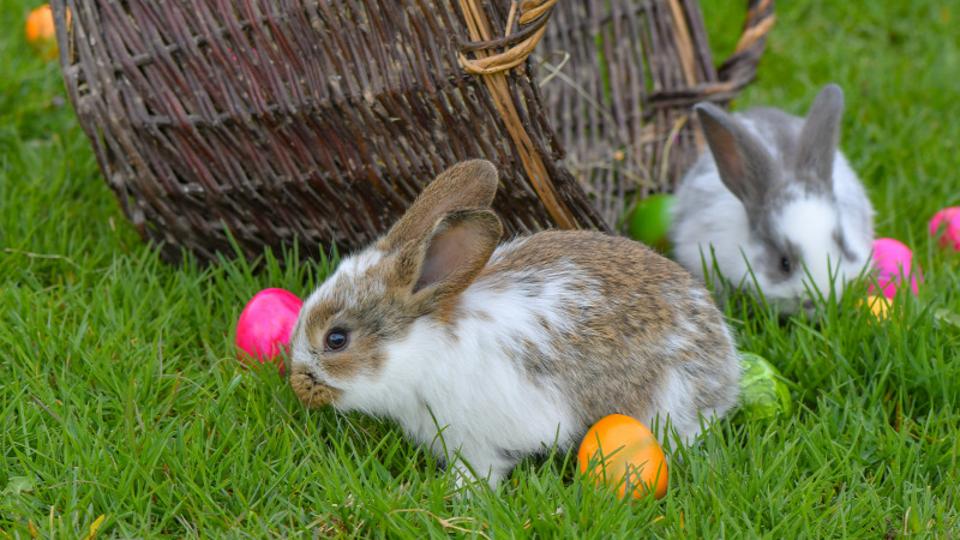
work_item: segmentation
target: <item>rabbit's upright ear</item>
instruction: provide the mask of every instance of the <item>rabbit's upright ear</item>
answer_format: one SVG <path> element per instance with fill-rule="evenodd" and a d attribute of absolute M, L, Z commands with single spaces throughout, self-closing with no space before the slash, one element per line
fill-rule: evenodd
<path fill-rule="evenodd" d="M 749 132 L 732 116 L 715 105 L 708 103 L 699 103 L 695 108 L 708 144 L 717 166 L 721 179 L 725 185 L 744 205 L 750 211 L 762 208 L 764 200 L 774 183 L 780 180 L 779 172 L 772 157 L 759 140 Z"/>
<path fill-rule="evenodd" d="M 441 217 L 454 211 L 475 208 L 490 208 L 498 186 L 498 172 L 491 162 L 479 159 L 462 162 L 449 168 L 436 177 L 421 193 L 400 219 L 378 243 L 377 248 L 385 252 L 395 251 L 409 242 L 422 240 L 429 234 Z"/>
<path fill-rule="evenodd" d="M 811 107 L 802 129 L 798 148 L 796 168 L 801 173 L 800 178 L 818 188 L 831 188 L 834 159 L 839 143 L 841 121 L 844 108 L 844 95 L 842 89 L 833 83 L 824 87 L 818 95 Z"/>

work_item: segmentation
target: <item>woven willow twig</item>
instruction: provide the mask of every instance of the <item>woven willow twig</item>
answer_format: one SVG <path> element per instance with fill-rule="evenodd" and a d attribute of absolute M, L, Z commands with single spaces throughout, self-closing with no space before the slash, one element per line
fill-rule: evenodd
<path fill-rule="evenodd" d="M 471 60 L 461 53 L 458 60 L 467 72 L 477 75 L 489 75 L 511 69 L 525 62 L 541 39 L 546 30 L 546 23 L 549 19 L 550 10 L 559 0 L 527 0 L 518 11 L 518 1 L 514 0 L 508 20 L 507 34 L 503 40 L 491 40 L 477 41 L 465 45 L 463 49 L 473 51 L 510 45 L 506 51 L 496 54 L 489 54 L 476 60 Z M 468 22 L 472 38 L 479 39 L 489 24 L 479 24 L 483 14 L 476 0 L 461 0 L 464 12 L 469 15 Z M 529 29 L 522 29 L 517 35 L 525 36 L 523 40 L 515 43 L 510 34 L 515 14 L 519 14 L 519 25 L 530 25 Z M 480 31 L 474 32 L 474 27 Z"/>
<path fill-rule="evenodd" d="M 773 0 L 749 0 L 746 26 L 735 54 L 717 71 L 714 66 L 697 1 L 691 0 L 654 0 L 622 2 L 603 0 L 582 0 L 558 3 L 536 54 L 542 65 L 540 78 L 551 81 L 543 86 L 545 108 L 566 152 L 565 165 L 588 191 L 606 222 L 615 223 L 631 199 L 657 192 L 670 192 L 703 145 L 696 119 L 690 115 L 692 106 L 703 99 L 725 104 L 752 80 L 773 20 Z M 547 58 L 566 58 L 563 74 L 558 74 Z"/>
<path fill-rule="evenodd" d="M 165 256 L 176 261 L 184 248 L 206 261 L 233 250 L 233 241 L 250 257 L 299 239 L 307 256 L 332 243 L 344 251 L 368 244 L 391 225 L 432 177 L 459 160 L 481 157 L 495 162 L 502 182 L 494 206 L 511 235 L 561 226 L 608 230 L 631 197 L 669 189 L 697 148 L 692 122 L 680 123 L 698 99 L 729 100 L 752 79 L 772 20 L 773 1 L 750 0 L 746 28 L 734 55 L 715 70 L 695 0 L 123 0 L 52 0 L 67 90 L 106 179 L 125 212 L 144 237 L 162 244 Z M 541 90 L 530 56 L 556 67 Z"/>
<path fill-rule="evenodd" d="M 569 229 L 577 227 L 576 218 L 559 202 L 542 159 L 522 124 L 517 110 L 511 98 L 507 79 L 503 72 L 519 65 L 525 61 L 543 35 L 550 9 L 558 0 L 527 0 L 519 12 L 519 21 L 522 26 L 526 22 L 539 21 L 540 29 L 524 40 L 499 54 L 490 54 L 481 49 L 467 46 L 477 55 L 478 60 L 469 60 L 462 52 L 458 57 L 461 65 L 470 73 L 482 75 L 493 100 L 520 157 L 529 179 L 551 216 L 560 228 Z M 476 0 L 460 0 L 471 39 L 491 42 L 490 24 Z M 517 7 L 514 3 L 507 21 L 512 21 Z"/>

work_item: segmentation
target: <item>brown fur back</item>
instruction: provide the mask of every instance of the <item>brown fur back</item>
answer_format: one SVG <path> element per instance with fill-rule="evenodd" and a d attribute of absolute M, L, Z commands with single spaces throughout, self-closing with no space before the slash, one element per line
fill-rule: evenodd
<path fill-rule="evenodd" d="M 591 422 L 608 414 L 621 413 L 643 418 L 650 412 L 654 395 L 661 387 L 668 369 L 681 369 L 694 383 L 698 411 L 730 400 L 725 397 L 738 382 L 730 378 L 726 362 L 734 352 L 721 314 L 701 285 L 680 266 L 632 240 L 586 231 L 551 231 L 534 235 L 523 241 L 522 245 L 491 262 L 479 279 L 495 284 L 502 277 L 504 288 L 519 286 L 509 282 L 514 271 L 545 270 L 572 262 L 600 291 L 600 299 L 589 309 L 571 305 L 566 315 L 578 323 L 573 329 L 565 332 L 545 327 L 564 348 L 551 355 L 530 344 L 520 360 L 527 374 L 535 380 L 546 377 L 567 386 L 564 390 L 579 403 L 584 422 Z M 664 343 L 673 335 L 682 336 L 683 346 L 672 352 Z M 531 294 L 544 285 L 528 275 L 522 286 L 532 288 Z"/>

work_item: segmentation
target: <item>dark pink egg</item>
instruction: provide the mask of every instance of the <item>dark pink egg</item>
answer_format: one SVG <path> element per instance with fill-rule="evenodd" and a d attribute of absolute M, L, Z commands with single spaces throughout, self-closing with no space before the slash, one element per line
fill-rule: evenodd
<path fill-rule="evenodd" d="M 939 237 L 939 243 L 942 248 L 951 248 L 955 251 L 960 251 L 960 207 L 950 207 L 942 210 L 936 213 L 931 220 L 929 224 L 929 232 L 932 237 Z"/>
<path fill-rule="evenodd" d="M 896 239 L 888 238 L 879 238 L 874 241 L 873 248 L 873 263 L 877 273 L 877 281 L 884 296 L 889 299 L 893 299 L 905 278 L 910 281 L 910 288 L 915 295 L 918 293 L 918 276 L 920 272 L 919 266 L 914 267 L 912 252 L 909 247 Z M 874 288 L 872 284 L 868 293 L 875 294 Z"/>
<path fill-rule="evenodd" d="M 268 288 L 257 293 L 246 305 L 241 314 L 237 323 L 235 343 L 242 352 L 241 358 L 256 358 L 260 363 L 280 361 L 281 351 L 288 348 L 291 335 L 303 303 L 301 299 L 289 291 L 277 288 Z M 281 360 L 279 366 L 281 374 L 285 371 Z"/>

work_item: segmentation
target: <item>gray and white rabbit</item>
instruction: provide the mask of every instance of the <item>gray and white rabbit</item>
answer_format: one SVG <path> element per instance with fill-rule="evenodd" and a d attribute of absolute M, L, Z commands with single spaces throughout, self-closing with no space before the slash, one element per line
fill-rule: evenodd
<path fill-rule="evenodd" d="M 499 181 L 493 164 L 478 160 L 459 163 L 434 179 L 386 235 L 367 249 L 343 260 L 335 272 L 307 299 L 292 336 L 290 384 L 301 401 L 311 408 L 330 404 L 342 411 L 354 410 L 395 420 L 412 439 L 429 447 L 442 459 L 458 468 L 458 482 L 470 476 L 462 460 L 494 486 L 525 456 L 547 450 L 555 443 L 562 449 L 576 443 L 591 424 L 610 413 L 628 414 L 651 426 L 668 421 L 686 441 L 697 436 L 704 421 L 725 414 L 738 397 L 739 365 L 731 334 L 707 290 L 679 265 L 628 239 L 584 231 L 547 231 L 500 244 L 502 225 L 490 207 Z"/>
<path fill-rule="evenodd" d="M 804 119 L 770 108 L 758 108 L 732 115 L 709 103 L 700 103 L 695 108 L 709 147 L 684 177 L 676 193 L 671 232 L 676 260 L 699 278 L 704 278 L 704 263 L 713 270 L 713 255 L 720 274 L 734 285 L 754 289 L 757 284 L 765 297 L 785 314 L 813 309 L 815 290 L 827 297 L 833 287 L 839 297 L 846 282 L 860 275 L 868 261 L 872 247 L 874 211 L 861 182 L 838 147 L 845 96 L 836 84 L 823 87 Z"/>

